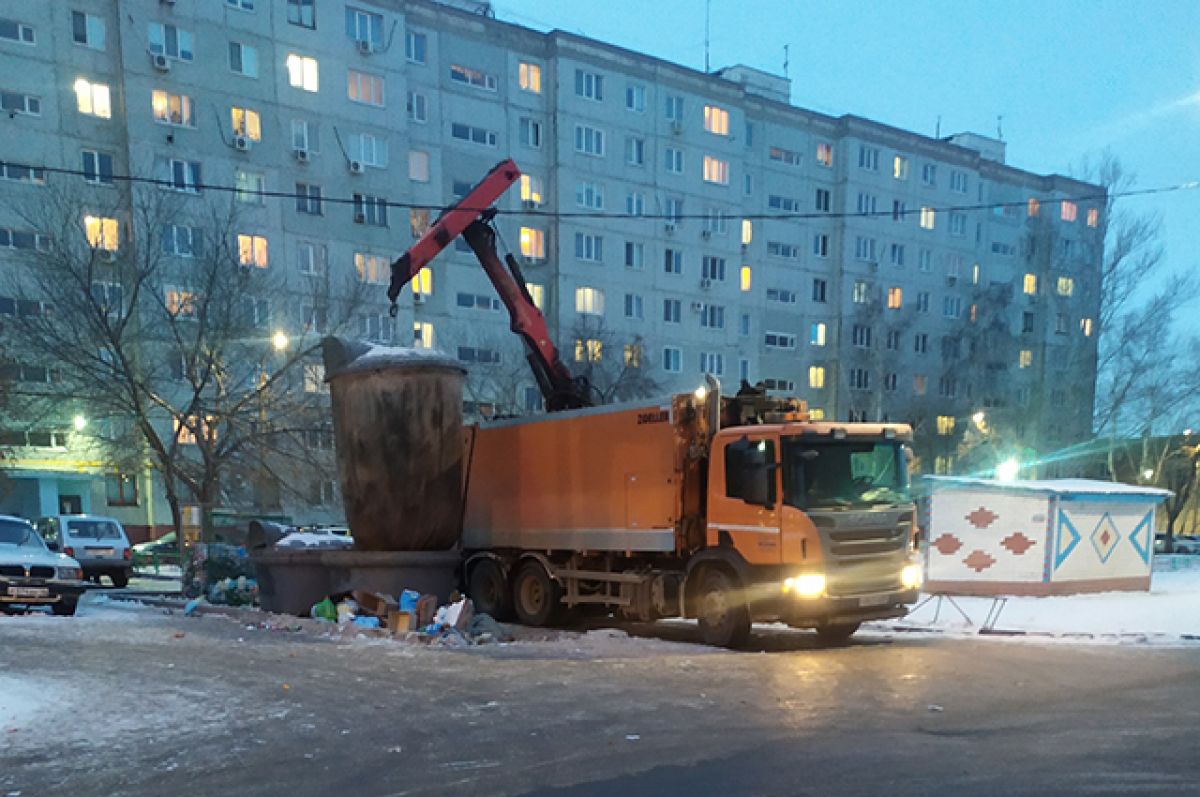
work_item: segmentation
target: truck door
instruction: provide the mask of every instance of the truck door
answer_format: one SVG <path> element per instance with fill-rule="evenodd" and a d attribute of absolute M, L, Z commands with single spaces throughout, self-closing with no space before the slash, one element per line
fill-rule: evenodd
<path fill-rule="evenodd" d="M 707 527 L 707 545 L 732 545 L 750 564 L 776 564 L 781 561 L 780 498 L 777 438 L 766 434 L 746 434 L 714 439 L 710 467 Z"/>

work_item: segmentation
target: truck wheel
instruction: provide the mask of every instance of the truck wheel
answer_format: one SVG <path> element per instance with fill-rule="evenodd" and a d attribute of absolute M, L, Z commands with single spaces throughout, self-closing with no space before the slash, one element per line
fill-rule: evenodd
<path fill-rule="evenodd" d="M 734 648 L 743 646 L 749 638 L 751 627 L 749 613 L 744 601 L 737 594 L 735 582 L 726 572 L 711 567 L 704 572 L 699 591 L 699 625 L 703 641 L 707 644 L 716 646 Z"/>
<path fill-rule="evenodd" d="M 111 573 L 110 577 L 115 588 L 124 588 L 128 585 L 129 579 L 129 574 L 123 571 Z"/>
<path fill-rule="evenodd" d="M 485 613 L 499 621 L 511 621 L 513 613 L 513 595 L 501 566 L 495 560 L 486 558 L 474 563 L 470 570 L 467 591 L 478 613 Z"/>
<path fill-rule="evenodd" d="M 518 621 L 523 624 L 533 626 L 544 626 L 550 624 L 556 615 L 561 603 L 561 588 L 549 575 L 545 568 L 538 561 L 528 561 L 519 568 L 513 581 L 513 604 Z"/>
<path fill-rule="evenodd" d="M 73 616 L 77 608 L 77 601 L 68 601 L 64 599 L 60 599 L 60 601 L 51 605 L 52 613 L 59 616 Z"/>
<path fill-rule="evenodd" d="M 822 643 L 829 644 L 843 643 L 849 640 L 852 635 L 860 628 L 861 623 L 850 623 L 827 625 L 817 627 L 816 632 L 819 639 Z"/>

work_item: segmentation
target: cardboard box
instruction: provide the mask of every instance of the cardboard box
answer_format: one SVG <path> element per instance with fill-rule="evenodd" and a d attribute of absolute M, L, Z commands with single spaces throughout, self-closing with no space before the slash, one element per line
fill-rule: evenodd
<path fill-rule="evenodd" d="M 390 613 L 398 608 L 397 602 L 389 596 L 383 594 L 361 590 L 355 590 L 352 595 L 359 608 L 359 614 L 375 616 L 381 619 L 389 617 Z"/>
<path fill-rule="evenodd" d="M 396 609 L 389 612 L 387 616 L 387 629 L 392 632 L 406 632 L 415 629 L 415 617 L 413 613 L 402 611 Z"/>

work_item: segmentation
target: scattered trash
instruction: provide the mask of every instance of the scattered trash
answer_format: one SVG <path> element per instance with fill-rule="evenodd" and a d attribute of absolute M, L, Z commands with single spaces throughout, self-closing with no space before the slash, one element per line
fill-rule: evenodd
<path fill-rule="evenodd" d="M 331 599 L 327 597 L 314 605 L 310 611 L 310 615 L 313 619 L 322 620 L 330 622 L 336 622 L 338 618 L 337 608 Z"/>
<path fill-rule="evenodd" d="M 185 637 L 186 633 L 182 631 L 178 631 L 174 633 L 173 638 L 177 639 L 181 639 Z"/>
<path fill-rule="evenodd" d="M 943 707 L 939 705 L 935 704 L 929 704 L 926 709 L 931 712 L 939 713 L 944 711 Z"/>
<path fill-rule="evenodd" d="M 381 627 L 381 622 L 379 618 L 374 616 L 358 616 L 353 619 L 353 624 L 359 627 L 377 629 Z"/>
<path fill-rule="evenodd" d="M 389 747 L 385 750 L 389 753 L 403 753 L 403 748 L 399 744 L 395 746 Z"/>
<path fill-rule="evenodd" d="M 418 592 L 411 590 L 404 590 L 401 594 L 399 600 L 399 610 L 416 613 L 418 603 L 422 596 Z"/>
<path fill-rule="evenodd" d="M 209 596 L 212 586 L 227 579 L 237 579 L 243 576 L 249 582 L 255 578 L 254 568 L 248 557 L 245 548 L 227 544 L 214 543 L 193 545 L 184 566 L 182 584 L 184 595 L 189 598 Z"/>
<path fill-rule="evenodd" d="M 251 605 L 257 602 L 258 594 L 258 587 L 256 579 L 239 576 L 235 578 L 226 578 L 210 585 L 207 595 L 209 601 L 214 604 L 237 606 Z"/>
<path fill-rule="evenodd" d="M 194 616 L 203 602 L 201 598 L 192 598 L 185 604 L 184 611 L 185 616 Z"/>
<path fill-rule="evenodd" d="M 639 734 L 627 734 L 624 738 L 628 741 L 639 741 L 641 737 Z"/>
<path fill-rule="evenodd" d="M 290 686 L 287 682 L 282 684 L 282 689 L 286 691 L 290 690 Z"/>

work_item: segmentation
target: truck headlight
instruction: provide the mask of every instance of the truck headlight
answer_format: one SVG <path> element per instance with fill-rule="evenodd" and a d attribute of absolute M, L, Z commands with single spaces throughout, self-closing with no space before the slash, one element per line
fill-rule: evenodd
<path fill-rule="evenodd" d="M 901 572 L 901 580 L 902 584 L 905 589 L 919 589 L 923 581 L 923 570 L 921 565 L 913 563 L 904 566 Z"/>
<path fill-rule="evenodd" d="M 71 567 L 56 567 L 57 578 L 61 580 L 82 580 L 82 569 Z"/>
<path fill-rule="evenodd" d="M 813 598 L 821 596 L 826 590 L 826 579 L 823 574 L 812 573 L 786 578 L 783 583 L 782 589 L 785 594 L 790 593 L 800 598 Z"/>

